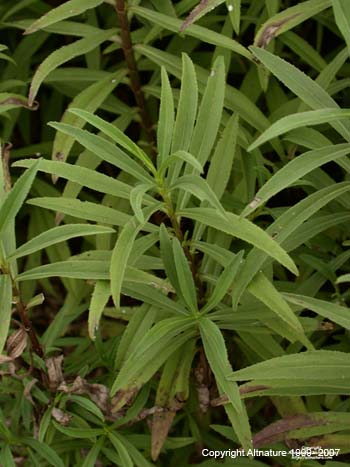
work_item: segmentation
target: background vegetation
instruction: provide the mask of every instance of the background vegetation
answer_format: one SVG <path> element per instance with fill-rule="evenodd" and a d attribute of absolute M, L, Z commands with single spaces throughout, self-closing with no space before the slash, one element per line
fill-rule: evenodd
<path fill-rule="evenodd" d="M 350 324 L 349 299 L 350 145 L 349 100 L 350 2 L 346 0 L 202 0 L 68 0 L 1 0 L 0 136 L 1 140 L 0 193 L 0 465 L 4 466 L 175 466 L 220 464 L 202 455 L 202 449 L 268 449 L 297 451 L 303 446 L 318 447 L 321 459 L 294 459 L 290 457 L 223 458 L 224 465 L 328 467 L 348 465 L 350 449 Z"/>

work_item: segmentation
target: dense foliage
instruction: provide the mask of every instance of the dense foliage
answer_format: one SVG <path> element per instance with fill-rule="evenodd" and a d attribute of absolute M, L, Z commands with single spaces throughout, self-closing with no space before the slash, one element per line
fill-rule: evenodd
<path fill-rule="evenodd" d="M 349 308 L 350 254 L 350 114 L 349 103 L 350 0 L 128 0 L 19 0 L 0 0 L 1 35 L 0 124 L 1 153 L 0 176 L 0 466 L 170 466 L 203 465 L 335 467 L 350 463 L 350 312 Z M 239 448 L 269 450 L 271 454 L 234 458 Z M 206 455 L 215 450 L 233 450 L 219 461 Z M 305 451 L 306 458 L 298 457 L 302 446 L 316 449 Z M 275 455 L 276 451 L 291 451 L 296 455 Z"/>

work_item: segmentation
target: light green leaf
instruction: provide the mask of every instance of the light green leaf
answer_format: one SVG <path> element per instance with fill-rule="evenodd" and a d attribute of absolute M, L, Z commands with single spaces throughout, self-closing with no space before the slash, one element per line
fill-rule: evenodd
<path fill-rule="evenodd" d="M 298 339 L 309 346 L 301 324 L 297 317 L 283 297 L 276 289 L 273 284 L 269 281 L 263 273 L 257 273 L 248 286 L 247 290 L 270 309 L 274 313 L 290 327 L 291 333 L 294 337 L 294 340 Z"/>
<path fill-rule="evenodd" d="M 88 321 L 88 328 L 90 339 L 94 340 L 98 329 L 101 316 L 111 294 L 110 282 L 108 281 L 99 280 L 95 284 L 90 303 Z"/>
<path fill-rule="evenodd" d="M 171 165 L 180 160 L 185 162 L 192 166 L 195 169 L 201 173 L 203 172 L 203 168 L 202 166 L 194 156 L 186 151 L 180 150 L 179 150 L 167 157 L 164 162 L 161 166 L 159 170 L 159 171 L 162 177 L 167 168 L 171 167 Z"/>
<path fill-rule="evenodd" d="M 127 136 L 117 127 L 97 116 L 85 110 L 80 109 L 76 109 L 70 108 L 69 112 L 74 114 L 83 119 L 95 127 L 118 144 L 123 148 L 130 152 L 136 157 L 153 173 L 156 172 L 152 162 L 145 152 Z"/>
<path fill-rule="evenodd" d="M 337 284 L 341 283 L 350 282 L 350 274 L 345 274 L 340 276 L 339 276 L 336 281 Z"/>
<path fill-rule="evenodd" d="M 317 191 L 290 208 L 284 213 L 272 224 L 267 229 L 267 233 L 274 236 L 277 243 L 284 245 L 285 242 L 291 238 L 293 233 L 307 220 L 324 206 L 331 202 L 332 200 L 345 194 L 350 190 L 350 182 L 344 182 L 325 187 Z M 264 252 L 253 249 L 248 255 L 241 271 L 239 278 L 237 279 L 233 293 L 233 303 L 236 306 L 241 295 L 254 276 L 262 267 L 264 263 L 268 258 Z"/>
<path fill-rule="evenodd" d="M 231 174 L 232 166 L 235 155 L 239 128 L 239 119 L 237 114 L 233 114 L 226 125 L 221 137 L 217 145 L 214 153 L 211 159 L 209 168 L 206 180 L 211 187 L 218 198 L 220 199 L 225 190 Z"/>
<path fill-rule="evenodd" d="M 257 193 L 254 199 L 243 211 L 241 215 L 245 217 L 250 214 L 276 194 L 316 168 L 326 163 L 340 158 L 350 153 L 350 144 L 345 143 L 336 145 L 326 146 L 322 148 L 306 152 L 291 161 L 285 165 L 269 179 Z"/>
<path fill-rule="evenodd" d="M 329 301 L 320 300 L 315 298 L 310 297 L 296 294 L 284 293 L 283 295 L 287 301 L 308 310 L 311 310 L 316 313 L 323 317 L 328 319 L 342 326 L 346 329 L 350 330 L 350 312 L 349 308 L 333 303 Z"/>
<path fill-rule="evenodd" d="M 87 455 L 84 460 L 82 467 L 95 467 L 98 456 L 105 442 L 105 438 L 104 437 L 100 437 L 96 443 L 94 443 L 93 447 L 92 447 Z"/>
<path fill-rule="evenodd" d="M 130 198 L 131 187 L 125 183 L 91 169 L 83 167 L 78 165 L 74 165 L 63 162 L 44 160 L 40 160 L 37 166 L 37 170 L 43 172 L 51 174 L 57 177 L 61 177 L 89 188 L 107 194 L 126 199 Z M 15 167 L 31 167 L 38 161 L 34 159 L 19 160 L 12 165 Z"/>
<path fill-rule="evenodd" d="M 108 227 L 84 224 L 74 224 L 72 225 L 66 225 L 55 227 L 33 238 L 18 248 L 11 254 L 7 257 L 11 259 L 17 258 L 28 255 L 36 251 L 38 251 L 51 245 L 65 241 L 69 239 L 83 236 L 112 233 L 115 231 L 112 228 Z"/>
<path fill-rule="evenodd" d="M 209 185 L 206 180 L 200 177 L 193 174 L 194 175 L 184 175 L 176 180 L 174 184 L 169 187 L 169 192 L 176 189 L 180 189 L 195 196 L 202 201 L 207 200 L 222 216 L 226 217 L 226 212 L 218 199 L 216 195 Z"/>
<path fill-rule="evenodd" d="M 42 442 L 37 441 L 35 438 L 25 438 L 23 437 L 21 441 L 24 444 L 28 446 L 36 452 L 41 456 L 47 461 L 49 465 L 56 467 L 65 467 L 63 462 L 58 455 L 55 450 L 48 445 Z"/>
<path fill-rule="evenodd" d="M 133 210 L 135 214 L 136 218 L 141 224 L 145 222 L 144 213 L 143 215 L 142 207 L 142 203 L 145 195 L 147 191 L 151 189 L 153 185 L 149 183 L 145 183 L 147 184 L 141 184 L 137 185 L 131 190 L 130 195 L 130 203 Z"/>
<path fill-rule="evenodd" d="M 105 433 L 104 429 L 100 428 L 78 428 L 74 427 L 64 426 L 52 420 L 53 425 L 57 430 L 65 435 L 70 438 L 90 439 L 94 440 L 98 436 L 104 435 Z"/>
<path fill-rule="evenodd" d="M 207 318 L 202 318 L 199 322 L 200 331 L 205 353 L 211 369 L 214 374 L 219 390 L 220 394 L 225 394 L 231 404 L 236 416 L 230 419 L 234 423 L 233 427 L 242 446 L 246 451 L 252 447 L 252 438 L 250 429 L 248 416 L 244 405 L 241 399 L 237 384 L 229 383 L 226 376 L 231 372 L 231 367 L 228 358 L 225 342 L 220 330 L 217 325 Z"/>
<path fill-rule="evenodd" d="M 215 288 L 204 306 L 200 311 L 202 315 L 210 311 L 218 305 L 227 293 L 235 278 L 243 261 L 244 252 L 241 252 L 236 255 L 232 259 L 224 270 L 219 277 L 216 282 Z"/>
<path fill-rule="evenodd" d="M 30 34 L 38 31 L 39 30 L 73 16 L 79 15 L 83 13 L 87 10 L 96 7 L 101 4 L 105 0 L 70 0 L 55 8 L 51 9 L 44 15 L 37 20 L 29 26 L 23 34 Z"/>
<path fill-rule="evenodd" d="M 121 81 L 126 74 L 126 70 L 118 70 L 116 73 L 110 74 L 104 79 L 100 79 L 82 90 L 70 103 L 68 108 L 64 113 L 61 122 L 72 125 L 72 126 L 82 128 L 85 124 L 85 120 L 68 111 L 71 108 L 82 108 L 89 112 L 93 112 L 98 108 Z M 74 141 L 74 137 L 67 137 L 67 135 L 58 131 L 56 134 L 53 145 L 52 154 L 52 160 L 64 161 L 66 160 L 73 145 Z"/>
<path fill-rule="evenodd" d="M 196 38 L 203 42 L 226 48 L 249 59 L 252 58 L 248 50 L 236 41 L 214 31 L 197 25 L 190 25 L 184 33 Z M 178 33 L 182 25 L 182 21 L 176 18 L 165 15 L 149 9 L 138 6 L 136 6 L 129 9 L 140 17 L 171 31 Z"/>
<path fill-rule="evenodd" d="M 250 243 L 266 253 L 273 258 L 282 264 L 294 274 L 298 274 L 297 268 L 293 261 L 278 243 L 271 238 L 267 233 L 257 226 L 243 218 L 231 213 L 226 212 L 227 220 L 217 213 L 215 209 L 207 208 L 188 208 L 177 212 L 178 215 L 191 218 L 213 228 L 239 238 Z"/>
<path fill-rule="evenodd" d="M 115 432 L 114 433 L 110 432 L 108 435 L 108 437 L 112 444 L 116 450 L 120 457 L 121 461 L 123 467 L 134 467 L 134 464 L 126 447 L 123 443 L 122 440 L 123 440 L 122 436 Z"/>
<path fill-rule="evenodd" d="M 340 108 L 335 100 L 315 81 L 291 64 L 265 50 L 255 47 L 251 47 L 254 54 L 276 77 L 305 103 L 313 109 L 332 108 Z M 330 124 L 348 141 L 350 141 L 350 124 L 346 121 L 341 122 L 335 122 Z"/>
<path fill-rule="evenodd" d="M 338 27 L 344 38 L 347 45 L 349 54 L 350 54 L 350 3 L 346 0 L 332 0 L 331 2 L 332 4 L 335 20 Z"/>
<path fill-rule="evenodd" d="M 266 142 L 274 138 L 292 130 L 312 125 L 318 125 L 323 123 L 327 123 L 344 119 L 349 119 L 350 115 L 350 109 L 343 109 L 325 108 L 312 111 L 303 112 L 292 114 L 282 118 L 273 124 L 249 146 L 248 151 L 252 151 Z"/>
<path fill-rule="evenodd" d="M 135 219 L 131 219 L 124 227 L 121 231 L 114 247 L 111 260 L 110 270 L 111 292 L 116 309 L 120 307 L 120 296 L 124 279 L 125 272 L 130 254 L 137 235 L 141 229 L 141 225 Z"/>
<path fill-rule="evenodd" d="M 183 31 L 196 21 L 224 2 L 226 0 L 203 0 L 198 3 L 198 4 L 190 13 L 187 17 L 186 19 L 181 26 L 180 31 Z"/>
<path fill-rule="evenodd" d="M 336 394 L 346 395 L 350 393 L 350 355 L 344 352 L 324 350 L 317 350 L 315 351 L 309 351 L 273 358 L 269 360 L 258 363 L 251 366 L 227 375 L 227 378 L 231 381 L 252 381 L 241 386 L 241 391 L 245 393 L 245 397 L 251 397 L 259 395 L 313 395 Z"/>
<path fill-rule="evenodd" d="M 175 153 L 180 150 L 187 151 L 190 144 L 196 116 L 198 103 L 198 87 L 195 68 L 193 63 L 187 54 L 182 54 L 182 64 L 181 85 L 180 94 L 176 117 L 171 152 Z"/>
<path fill-rule="evenodd" d="M 271 39 L 278 36 L 319 13 L 327 8 L 331 5 L 331 0 L 309 0 L 300 2 L 296 5 L 282 11 L 271 17 L 262 25 L 257 33 L 254 41 L 254 45 L 265 48 Z"/>
<path fill-rule="evenodd" d="M 0 320 L 1 324 L 0 329 L 0 356 L 5 345 L 9 330 L 11 318 L 12 308 L 12 288 L 11 277 L 7 274 L 0 274 Z"/>
<path fill-rule="evenodd" d="M 49 73 L 64 63 L 80 55 L 82 55 L 92 50 L 105 41 L 109 39 L 112 35 L 116 33 L 116 29 L 110 29 L 108 30 L 104 30 L 83 38 L 71 44 L 61 47 L 50 54 L 40 65 L 35 73 L 31 83 L 29 94 L 28 102 L 31 107 L 42 83 Z"/>
<path fill-rule="evenodd" d="M 190 266 L 180 243 L 177 238 L 173 238 L 172 242 L 173 252 L 173 257 L 175 265 L 177 277 L 177 283 L 181 292 L 181 294 L 187 306 L 195 316 L 198 311 L 196 289 Z"/>
<path fill-rule="evenodd" d="M 29 192 L 37 172 L 38 162 L 35 164 L 23 174 L 19 178 L 11 190 L 6 196 L 0 207 L 0 233 L 4 231 L 15 218 Z"/>
<path fill-rule="evenodd" d="M 135 161 L 123 151 L 112 143 L 101 137 L 76 127 L 62 123 L 51 122 L 49 125 L 54 128 L 67 135 L 75 138 L 80 144 L 103 160 L 111 164 L 132 175 L 136 178 L 144 182 L 149 182 L 153 180 L 146 171 Z"/>
<path fill-rule="evenodd" d="M 175 118 L 174 101 L 171 87 L 167 73 L 163 66 L 161 70 L 162 87 L 160 104 L 159 119 L 157 131 L 158 159 L 158 166 L 161 166 L 162 164 L 167 158 L 169 154 L 173 135 Z"/>
<path fill-rule="evenodd" d="M 137 344 L 122 367 L 112 387 L 111 392 L 112 396 L 119 391 L 114 409 L 117 410 L 127 402 L 131 395 L 150 379 L 153 375 L 169 357 L 170 355 L 192 338 L 195 332 L 193 319 L 185 318 L 176 317 L 164 319 L 151 328 L 141 339 Z"/>
<path fill-rule="evenodd" d="M 39 198 L 34 198 L 27 201 L 27 204 L 41 207 L 82 219 L 93 221 L 103 224 L 113 225 L 124 226 L 130 219 L 132 217 L 124 213 L 100 204 L 93 203 L 86 201 L 82 201 L 75 199 L 60 197 L 43 197 Z"/>
<path fill-rule="evenodd" d="M 5 444 L 2 448 L 0 452 L 0 459 L 1 465 L 8 467 L 16 467 L 16 465 L 10 448 L 8 444 Z"/>

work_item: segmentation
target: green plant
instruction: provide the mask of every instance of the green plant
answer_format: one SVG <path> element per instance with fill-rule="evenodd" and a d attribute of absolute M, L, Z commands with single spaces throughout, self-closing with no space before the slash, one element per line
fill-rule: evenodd
<path fill-rule="evenodd" d="M 201 450 L 270 448 L 297 452 L 303 445 L 334 450 L 328 466 L 345 465 L 350 451 L 349 391 L 350 381 L 348 289 L 344 285 L 349 279 L 348 252 L 350 126 L 347 105 L 348 39 L 347 2 L 339 0 L 310 0 L 302 2 L 205 1 L 148 1 L 113 2 L 71 0 L 52 9 L 40 1 L 23 1 L 11 9 L 6 1 L 1 6 L 4 28 L 23 28 L 26 35 L 12 55 L 2 77 L 4 115 L 2 130 L 4 144 L 0 180 L 0 279 L 1 357 L 0 464 L 13 466 L 17 455 L 25 465 L 95 465 L 98 458 L 102 465 L 180 465 L 216 463 L 201 457 Z M 268 459 L 226 457 L 226 465 L 269 465 Z M 56 39 L 48 33 L 80 37 L 58 49 Z M 309 23 L 317 30 L 316 41 L 312 41 L 302 26 Z M 298 459 L 298 466 L 321 466 L 321 460 Z M 290 454 L 277 457 L 281 465 L 296 465 Z M 12 186 L 11 174 L 19 168 L 27 169 Z M 256 33 L 253 47 L 245 47 L 252 28 Z M 337 48 L 324 53 L 329 35 Z M 28 50 L 28 60 L 15 64 L 23 50 Z M 57 68 L 73 58 L 79 66 Z M 115 63 L 116 50 L 124 58 Z M 29 76 L 28 100 L 24 97 Z M 32 115 L 40 116 L 36 127 Z M 24 95 L 11 93 L 17 87 Z"/>

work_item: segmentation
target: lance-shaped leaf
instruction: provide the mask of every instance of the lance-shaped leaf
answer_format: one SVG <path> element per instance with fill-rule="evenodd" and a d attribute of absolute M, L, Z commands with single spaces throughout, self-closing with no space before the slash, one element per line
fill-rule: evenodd
<path fill-rule="evenodd" d="M 292 335 L 294 335 L 294 340 L 298 339 L 312 349 L 314 347 L 307 340 L 300 322 L 288 304 L 280 293 L 276 289 L 273 284 L 269 281 L 263 273 L 258 273 L 250 283 L 247 290 L 259 300 L 263 303 L 281 319 L 287 324 L 290 329 Z"/>
<path fill-rule="evenodd" d="M 101 137 L 76 127 L 62 123 L 51 122 L 49 125 L 54 128 L 67 135 L 75 138 L 80 144 L 103 160 L 119 168 L 127 173 L 129 173 L 136 178 L 144 182 L 149 182 L 153 180 L 144 169 L 126 153 L 112 143 Z"/>
<path fill-rule="evenodd" d="M 340 158 L 350 153 L 350 144 L 344 143 L 325 147 L 307 152 L 297 157 L 285 165 L 270 178 L 256 194 L 254 200 L 242 211 L 242 216 L 246 217 L 254 211 L 260 206 L 268 201 L 270 198 L 289 186 L 316 168 L 326 163 Z"/>
<path fill-rule="evenodd" d="M 7 274 L 2 274 L 0 277 L 0 320 L 1 324 L 0 329 L 0 356 L 2 352 L 7 338 L 10 325 L 12 309 L 12 285 L 10 276 Z"/>
<path fill-rule="evenodd" d="M 234 411 L 235 417 L 230 417 L 233 427 L 242 446 L 246 450 L 252 447 L 251 440 L 251 434 L 248 416 L 244 404 L 241 399 L 237 384 L 233 384 L 226 379 L 231 370 L 231 366 L 228 359 L 225 342 L 220 330 L 217 325 L 207 318 L 204 318 L 199 321 L 200 331 L 205 353 L 212 371 L 214 373 L 220 394 L 225 394 L 232 405 Z"/>
<path fill-rule="evenodd" d="M 101 317 L 104 309 L 106 305 L 111 294 L 110 282 L 107 281 L 100 280 L 96 282 L 92 295 L 90 303 L 88 321 L 88 329 L 90 338 L 93 340 L 95 339 Z"/>
<path fill-rule="evenodd" d="M 114 141 L 124 149 L 128 151 L 141 161 L 151 172 L 155 171 L 153 164 L 150 159 L 144 151 L 127 136 L 117 127 L 97 116 L 85 110 L 72 108 L 68 111 L 74 114 L 88 122 Z"/>
<path fill-rule="evenodd" d="M 49 74 L 52 71 L 64 63 L 78 56 L 89 52 L 108 39 L 117 31 L 114 29 L 110 29 L 108 30 L 100 31 L 83 38 L 73 43 L 60 48 L 51 53 L 40 65 L 35 73 L 31 83 L 28 101 L 30 106 L 32 105 L 42 83 Z"/>
<path fill-rule="evenodd" d="M 51 25 L 73 16 L 79 15 L 83 13 L 87 10 L 96 7 L 101 4 L 105 0 L 70 0 L 55 8 L 51 9 L 44 15 L 37 20 L 29 26 L 23 34 L 30 34 Z"/>
<path fill-rule="evenodd" d="M 4 231 L 15 218 L 29 192 L 37 172 L 38 162 L 20 176 L 10 192 L 8 192 L 5 198 L 0 207 L 0 233 Z"/>
<path fill-rule="evenodd" d="M 274 123 L 263 133 L 249 146 L 248 150 L 252 151 L 266 142 L 285 133 L 295 129 L 313 125 L 318 125 L 323 123 L 327 123 L 344 119 L 349 119 L 350 115 L 350 109 L 341 109 L 325 108 L 312 111 L 302 112 L 286 116 Z"/>
<path fill-rule="evenodd" d="M 247 397 L 252 397 L 258 395 L 308 395 L 341 394 L 346 395 L 350 394 L 350 355 L 344 352 L 323 350 L 316 350 L 278 357 L 255 364 L 251 366 L 227 375 L 227 378 L 231 381 L 252 381 L 241 386 L 241 392 Z"/>
<path fill-rule="evenodd" d="M 153 375 L 169 357 L 170 355 L 192 338 L 195 333 L 195 328 L 194 321 L 189 318 L 176 317 L 164 319 L 151 328 L 138 343 L 122 367 L 115 381 L 112 386 L 111 393 L 113 395 L 119 391 L 115 400 L 113 410 L 117 410 L 123 406 L 142 385 L 150 379 Z"/>
<path fill-rule="evenodd" d="M 174 106 L 174 101 L 171 87 L 167 73 L 163 66 L 161 69 L 161 75 L 162 85 L 158 126 L 157 131 L 158 161 L 158 165 L 161 165 L 163 161 L 165 161 L 168 156 L 170 151 L 174 128 L 175 115 Z"/>
<path fill-rule="evenodd" d="M 337 25 L 344 38 L 348 48 L 350 54 L 350 3 L 346 0 L 331 0 L 332 5 L 335 19 Z"/>
<path fill-rule="evenodd" d="M 15 251 L 7 257 L 13 259 L 28 255 L 34 252 L 38 251 L 51 245 L 59 243 L 73 238 L 91 235 L 113 233 L 114 231 L 112 228 L 108 227 L 84 224 L 74 224 L 72 225 L 65 225 L 52 228 L 33 238 L 15 250 Z"/>
<path fill-rule="evenodd" d="M 234 256 L 217 280 L 215 287 L 212 293 L 203 308 L 200 310 L 202 314 L 204 314 L 216 307 L 222 300 L 232 284 L 236 276 L 243 261 L 244 252 L 241 252 Z"/>
<path fill-rule="evenodd" d="M 186 19 L 181 26 L 180 31 L 183 31 L 196 21 L 224 2 L 226 0 L 201 0 L 198 4 L 190 13 L 187 17 Z"/>
<path fill-rule="evenodd" d="M 282 247 L 276 242 L 263 230 L 251 222 L 232 213 L 226 213 L 227 220 L 222 217 L 216 210 L 209 208 L 188 208 L 177 212 L 176 214 L 193 219 L 213 228 L 248 242 L 260 249 L 279 262 L 292 272 L 298 274 L 296 266 L 294 262 Z"/>
<path fill-rule="evenodd" d="M 173 252 L 173 257 L 175 265 L 178 286 L 182 296 L 187 306 L 192 313 L 196 314 L 198 310 L 197 301 L 196 289 L 190 266 L 183 250 L 177 238 L 173 238 L 172 242 Z"/>
<path fill-rule="evenodd" d="M 328 319 L 342 326 L 346 329 L 350 330 L 350 309 L 344 306 L 339 305 L 331 302 L 301 295 L 285 293 L 283 295 L 287 301 L 294 304 L 306 309 L 311 310 L 323 317 Z"/>

